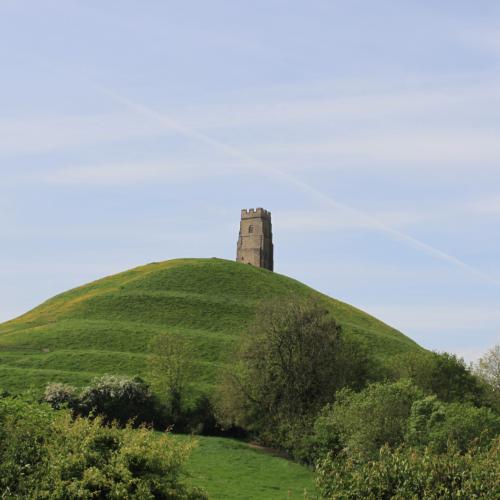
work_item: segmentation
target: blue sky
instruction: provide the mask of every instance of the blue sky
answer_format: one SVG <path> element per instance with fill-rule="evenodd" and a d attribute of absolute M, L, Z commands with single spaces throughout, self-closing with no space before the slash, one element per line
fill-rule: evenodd
<path fill-rule="evenodd" d="M 9 320 L 58 292 L 143 263 L 179 257 L 235 257 L 240 208 L 262 206 L 272 211 L 275 240 L 276 271 L 294 277 L 326 293 L 364 309 L 406 333 L 427 348 L 452 351 L 472 361 L 500 339 L 500 3 L 496 1 L 410 1 L 200 1 L 0 0 L 0 320 Z"/>

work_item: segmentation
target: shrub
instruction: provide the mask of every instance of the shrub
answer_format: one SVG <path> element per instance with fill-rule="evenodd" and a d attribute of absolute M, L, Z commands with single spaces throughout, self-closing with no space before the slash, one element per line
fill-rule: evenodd
<path fill-rule="evenodd" d="M 61 383 L 48 383 L 45 389 L 43 397 L 43 401 L 51 405 L 52 408 L 59 409 L 65 407 L 76 410 L 79 400 L 77 390 L 72 386 Z"/>
<path fill-rule="evenodd" d="M 500 438 L 498 438 L 488 450 L 475 450 L 462 454 L 456 450 L 450 450 L 444 454 L 434 454 L 429 449 L 417 450 L 402 448 L 391 450 L 388 446 L 384 446 L 376 459 L 367 461 L 362 458 L 352 456 L 335 457 L 331 454 L 319 462 L 317 469 L 317 482 L 322 498 L 362 499 L 390 499 L 423 498 L 431 500 L 436 499 L 475 498 L 498 498 L 500 494 L 498 478 L 500 477 Z"/>
<path fill-rule="evenodd" d="M 406 442 L 413 446 L 429 447 L 433 452 L 445 452 L 450 446 L 460 451 L 465 452 L 474 445 L 479 446 L 487 446 L 493 438 L 500 433 L 500 418 L 487 408 L 477 408 L 469 404 L 457 403 L 446 404 L 437 400 L 435 396 L 430 396 L 413 404 L 407 425 Z"/>
<path fill-rule="evenodd" d="M 108 375 L 104 375 L 93 380 L 92 384 L 83 390 L 80 396 L 79 413 L 84 416 L 93 415 L 101 415 L 105 422 L 118 421 L 122 426 L 132 419 L 137 423 L 153 423 L 157 426 L 165 425 L 166 421 L 160 405 L 157 399 L 151 392 L 148 384 L 138 377 L 131 378 Z"/>
<path fill-rule="evenodd" d="M 469 402 L 479 406 L 488 402 L 485 388 L 478 377 L 466 366 L 465 361 L 453 354 L 421 351 L 400 354 L 394 357 L 391 363 L 390 370 L 393 379 L 410 379 L 425 393 L 430 395 L 434 394 L 441 400 L 447 402 Z"/>
<path fill-rule="evenodd" d="M 45 462 L 46 450 L 44 446 L 49 430 L 54 418 L 54 413 L 48 405 L 28 404 L 21 399 L 6 398 L 0 399 L 0 492 L 3 498 L 19 497 L 24 498 L 30 498 L 30 494 L 41 475 L 41 464 Z"/>
<path fill-rule="evenodd" d="M 56 420 L 53 434 L 47 445 L 47 456 L 50 472 L 39 486 L 40 497 L 50 498 L 101 498 L 168 499 L 172 498 L 187 499 L 201 499 L 206 497 L 200 490 L 187 488 L 181 481 L 183 465 L 193 446 L 193 442 L 178 443 L 167 434 L 156 435 L 145 427 L 119 429 L 116 425 L 104 426 L 99 418 L 93 419 L 78 418 L 74 421 L 66 414 L 61 414 Z"/>
<path fill-rule="evenodd" d="M 314 439 L 318 452 L 330 450 L 338 451 L 344 447 L 348 455 L 359 455 L 367 457 L 376 456 L 380 447 L 386 444 L 394 447 L 402 443 L 404 438 L 407 420 L 414 402 L 423 397 L 422 392 L 409 381 L 405 380 L 392 383 L 378 383 L 372 384 L 362 391 L 357 393 L 349 389 L 343 389 L 337 393 L 337 399 L 335 403 L 324 408 L 316 422 Z"/>
<path fill-rule="evenodd" d="M 121 430 L 115 422 L 104 426 L 101 418 L 89 419 L 78 417 L 74 420 L 67 410 L 55 412 L 47 405 L 6 398 L 0 400 L 0 492 L 3 498 L 68 499 L 108 498 L 113 499 L 196 499 L 207 498 L 202 491 L 186 486 L 183 481 L 183 466 L 195 442 L 177 442 L 168 434 L 157 434 L 143 426 L 133 430 L 130 425 Z"/>

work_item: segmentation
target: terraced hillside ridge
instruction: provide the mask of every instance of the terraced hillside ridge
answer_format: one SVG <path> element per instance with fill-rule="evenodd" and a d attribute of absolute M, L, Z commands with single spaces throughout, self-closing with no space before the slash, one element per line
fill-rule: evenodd
<path fill-rule="evenodd" d="M 241 334 L 253 320 L 258 302 L 277 298 L 318 296 L 324 300 L 346 333 L 362 340 L 375 355 L 383 359 L 400 352 L 421 349 L 417 344 L 400 332 L 356 308 L 326 296 L 291 278 L 240 263 L 218 259 L 179 259 L 146 265 L 102 279 L 58 295 L 18 318 L 0 325 L 0 388 L 15 392 L 31 387 L 41 389 L 49 381 L 59 381 L 81 386 L 102 373 L 140 375 L 147 379 L 147 359 L 150 342 L 159 333 L 167 330 L 184 337 L 192 344 L 195 360 L 193 379 L 199 392 L 206 392 L 212 389 L 220 369 L 226 363 Z"/>

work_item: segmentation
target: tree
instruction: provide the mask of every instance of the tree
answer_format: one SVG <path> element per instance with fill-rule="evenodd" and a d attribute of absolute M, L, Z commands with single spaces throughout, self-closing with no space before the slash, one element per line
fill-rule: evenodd
<path fill-rule="evenodd" d="M 464 360 L 453 354 L 444 352 L 442 353 L 421 351 L 399 354 L 393 358 L 390 369 L 392 378 L 397 380 L 407 378 L 420 388 L 427 394 L 434 394 L 441 400 L 447 402 L 469 402 L 479 406 L 487 402 L 484 387 L 479 379 L 467 366 Z"/>
<path fill-rule="evenodd" d="M 500 394 L 500 344 L 497 344 L 488 350 L 482 358 L 480 358 L 474 369 L 478 376 L 491 386 L 495 393 Z"/>
<path fill-rule="evenodd" d="M 297 445 L 298 436 L 303 434 L 304 428 L 311 425 L 316 414 L 327 403 L 333 400 L 336 390 L 350 382 L 358 383 L 360 378 L 364 378 L 369 364 L 366 357 L 358 346 L 344 339 L 340 327 L 324 305 L 318 301 L 289 301 L 264 304 L 258 310 L 255 324 L 248 331 L 219 392 L 219 409 L 228 422 L 258 433 L 264 441 L 289 449 Z M 347 360 L 347 351 L 352 358 Z"/>
<path fill-rule="evenodd" d="M 154 339 L 151 346 L 150 363 L 150 367 L 155 386 L 166 401 L 171 415 L 174 421 L 178 420 L 182 413 L 183 405 L 189 390 L 189 379 L 192 367 L 192 353 L 186 341 L 181 337 L 170 332 L 164 332 Z"/>
<path fill-rule="evenodd" d="M 487 351 L 483 357 L 479 359 L 477 363 L 472 364 L 472 369 L 475 374 L 483 383 L 486 395 L 485 398 L 485 404 L 489 406 L 500 415 L 500 344 L 497 344 Z"/>

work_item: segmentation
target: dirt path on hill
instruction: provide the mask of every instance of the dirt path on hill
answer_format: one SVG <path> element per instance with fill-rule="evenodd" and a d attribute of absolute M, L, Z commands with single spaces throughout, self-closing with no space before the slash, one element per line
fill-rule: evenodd
<path fill-rule="evenodd" d="M 249 447 L 258 451 L 265 454 L 288 460 L 292 460 L 291 456 L 287 453 L 284 451 L 277 449 L 263 446 L 257 443 L 253 442 L 248 442 L 250 443 L 247 443 Z"/>

